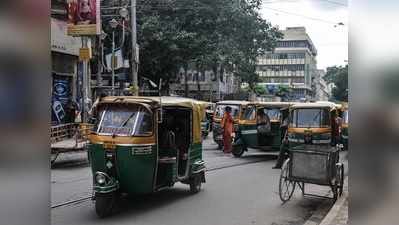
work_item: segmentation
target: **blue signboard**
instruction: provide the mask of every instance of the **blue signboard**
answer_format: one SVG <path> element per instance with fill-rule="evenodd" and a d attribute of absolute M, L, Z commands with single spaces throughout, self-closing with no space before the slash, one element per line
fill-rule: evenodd
<path fill-rule="evenodd" d="M 278 87 L 277 85 L 269 84 L 265 86 L 267 87 L 266 88 L 269 94 L 276 94 L 278 91 Z"/>
<path fill-rule="evenodd" d="M 54 98 L 58 99 L 63 105 L 66 105 L 68 102 L 70 95 L 70 83 L 69 79 L 54 79 L 53 82 L 53 94 Z"/>
<path fill-rule="evenodd" d="M 65 109 L 70 99 L 71 95 L 70 78 L 69 77 L 53 75 L 53 83 L 52 104 L 52 121 L 58 123 L 63 123 L 66 115 Z"/>

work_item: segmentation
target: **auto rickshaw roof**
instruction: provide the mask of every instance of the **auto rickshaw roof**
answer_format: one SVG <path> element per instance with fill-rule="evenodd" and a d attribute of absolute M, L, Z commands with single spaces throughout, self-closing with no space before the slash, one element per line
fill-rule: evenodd
<path fill-rule="evenodd" d="M 281 108 L 288 107 L 294 103 L 291 102 L 254 102 L 250 103 L 250 105 L 263 106 L 268 107 L 272 107 Z"/>
<path fill-rule="evenodd" d="M 316 102 L 314 103 L 298 103 L 294 104 L 290 107 L 291 109 L 304 108 L 330 108 L 330 110 L 334 110 L 334 109 L 338 108 L 337 104 L 330 102 Z"/>
<path fill-rule="evenodd" d="M 220 105 L 246 105 L 252 102 L 247 101 L 231 100 L 227 100 L 225 101 L 220 101 L 215 104 Z"/>
<path fill-rule="evenodd" d="M 342 109 L 344 110 L 348 110 L 349 106 L 348 102 L 342 102 L 341 105 L 342 105 Z"/>
<path fill-rule="evenodd" d="M 121 103 L 131 104 L 138 103 L 142 103 L 147 104 L 153 107 L 159 107 L 162 102 L 162 106 L 174 106 L 185 107 L 193 109 L 197 109 L 197 106 L 201 106 L 203 104 L 198 101 L 193 99 L 180 97 L 174 97 L 166 96 L 158 97 L 148 96 L 150 97 L 144 96 L 111 96 L 107 97 L 104 97 L 100 102 L 100 104 Z"/>

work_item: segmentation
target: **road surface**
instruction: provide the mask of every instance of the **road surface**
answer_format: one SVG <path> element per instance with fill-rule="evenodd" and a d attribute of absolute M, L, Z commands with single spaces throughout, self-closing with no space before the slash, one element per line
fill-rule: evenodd
<path fill-rule="evenodd" d="M 57 206 L 51 209 L 52 225 L 93 224 L 105 224 L 120 225 L 124 224 L 157 225 L 210 225 L 215 224 L 238 225 L 255 224 L 270 225 L 303 224 L 322 203 L 329 200 L 310 198 L 303 198 L 298 189 L 295 193 L 292 200 L 282 206 L 278 193 L 278 183 L 280 171 L 271 169 L 275 162 L 276 156 L 253 150 L 238 159 L 231 156 L 227 156 L 216 149 L 216 145 L 209 136 L 204 145 L 204 158 L 210 171 L 206 173 L 207 183 L 203 185 L 203 189 L 200 193 L 193 195 L 189 193 L 189 186 L 177 183 L 174 188 L 150 195 L 137 197 L 125 198 L 119 200 L 113 216 L 105 219 L 99 219 L 96 215 L 94 209 L 94 202 L 88 199 L 65 205 L 63 203 L 89 197 L 91 193 L 92 177 L 84 154 L 77 154 L 60 156 L 59 162 L 52 170 L 52 206 Z M 326 195 L 330 189 L 324 187 L 312 186 L 307 190 Z"/>

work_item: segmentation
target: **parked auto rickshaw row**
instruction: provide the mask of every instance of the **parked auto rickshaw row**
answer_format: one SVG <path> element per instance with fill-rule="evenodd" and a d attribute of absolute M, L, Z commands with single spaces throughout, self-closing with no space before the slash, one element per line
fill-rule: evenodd
<path fill-rule="evenodd" d="M 233 144 L 233 155 L 239 157 L 250 148 L 265 150 L 278 150 L 285 136 L 294 131 L 295 135 L 304 137 L 306 133 L 313 132 L 312 140 L 316 142 L 326 142 L 326 133 L 330 132 L 331 140 L 336 144 L 343 144 L 347 149 L 348 137 L 348 104 L 337 104 L 330 102 L 304 103 L 286 102 L 259 102 L 237 101 L 223 101 L 217 103 L 214 115 L 213 128 L 214 126 L 213 135 L 214 140 L 218 145 L 220 150 L 223 146 L 222 137 L 222 129 L 220 124 L 224 111 L 227 106 L 231 107 L 235 125 L 235 136 Z M 325 106 L 333 107 L 334 115 L 330 116 L 323 116 L 322 111 L 318 109 Z M 293 109 L 299 107 L 306 107 L 313 110 L 305 110 L 303 115 L 293 114 Z M 303 122 L 295 124 L 298 120 Z M 325 132 L 328 126 L 331 128 Z M 341 118 L 339 122 L 337 118 Z M 309 129 L 302 129 L 305 127 Z"/>
<path fill-rule="evenodd" d="M 233 154 L 238 157 L 250 148 L 267 149 L 279 149 L 285 138 L 292 144 L 328 143 L 332 140 L 334 115 L 326 108 L 334 103 L 305 103 L 301 104 L 293 103 L 274 103 L 239 101 L 223 101 L 215 105 L 191 99 L 174 97 L 146 97 L 118 96 L 102 98 L 96 108 L 95 113 L 95 126 L 89 137 L 90 142 L 88 154 L 93 176 L 93 187 L 95 195 L 95 206 L 96 212 L 101 218 L 110 214 L 117 198 L 121 194 L 139 195 L 156 192 L 173 186 L 177 181 L 188 185 L 192 193 L 200 192 L 201 184 L 205 182 L 205 163 L 202 157 L 202 139 L 212 131 L 215 142 L 222 146 L 220 121 L 226 106 L 231 106 L 235 125 L 236 134 L 233 145 Z"/>

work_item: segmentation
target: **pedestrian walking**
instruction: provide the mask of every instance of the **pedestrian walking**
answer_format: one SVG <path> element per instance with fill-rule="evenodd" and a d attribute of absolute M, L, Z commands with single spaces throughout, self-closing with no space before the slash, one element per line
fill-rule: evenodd
<path fill-rule="evenodd" d="M 76 102 L 71 99 L 69 99 L 67 104 L 66 111 L 66 115 L 65 122 L 68 123 L 74 123 L 76 118 L 76 112 L 78 107 L 77 106 Z"/>
<path fill-rule="evenodd" d="M 285 133 L 283 138 L 282 143 L 280 146 L 280 149 L 277 161 L 276 162 L 275 166 L 273 166 L 273 169 L 281 169 L 283 164 L 286 159 L 289 152 L 288 143 L 288 137 L 287 130 L 285 130 Z"/>
<path fill-rule="evenodd" d="M 232 111 L 231 107 L 227 106 L 225 109 L 225 111 L 221 122 L 221 126 L 223 130 L 223 141 L 224 147 L 223 149 L 224 153 L 231 153 L 232 151 L 232 137 L 233 133 L 234 121 L 231 115 L 231 111 Z"/>

